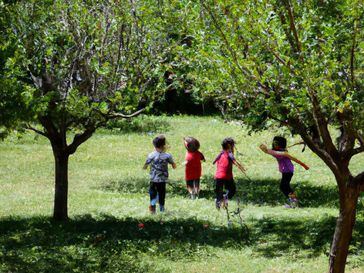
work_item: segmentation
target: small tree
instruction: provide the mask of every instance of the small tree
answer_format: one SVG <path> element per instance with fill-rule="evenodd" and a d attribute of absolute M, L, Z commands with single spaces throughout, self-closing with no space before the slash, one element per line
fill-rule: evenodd
<path fill-rule="evenodd" d="M 196 27 L 201 46 L 200 57 L 206 60 L 203 68 L 206 76 L 204 83 L 207 87 L 206 93 L 224 103 L 227 112 L 234 117 L 242 120 L 256 130 L 270 127 L 273 120 L 287 127 L 294 133 L 300 135 L 309 148 L 323 160 L 335 176 L 339 192 L 339 200 L 340 210 L 331 247 L 329 262 L 329 272 L 344 272 L 350 242 L 355 221 L 357 204 L 360 193 L 364 191 L 364 172 L 354 175 L 348 167 L 352 157 L 364 151 L 364 138 L 363 134 L 364 122 L 364 79 L 363 75 L 364 61 L 364 6 L 362 1 L 346 1 L 342 0 L 324 1 L 205 1 L 201 0 L 201 11 L 204 22 L 202 27 Z"/>
<path fill-rule="evenodd" d="M 151 12 L 147 12 L 147 2 L 95 0 L 87 1 L 18 1 L 14 4 L 1 4 L 2 13 L 1 20 L 8 24 L 1 36 L 6 38 L 2 43 L 0 52 L 8 57 L 1 67 L 3 76 L 1 80 L 2 94 L 1 112 L 6 114 L 0 118 L 2 127 L 26 128 L 48 138 L 51 144 L 55 161 L 55 193 L 53 218 L 57 220 L 64 220 L 68 218 L 67 204 L 68 192 L 68 164 L 69 156 L 76 152 L 78 147 L 92 136 L 96 129 L 106 124 L 110 119 L 121 118 L 129 118 L 137 115 L 157 97 L 156 89 L 160 91 L 164 73 L 161 63 L 164 52 L 168 50 L 163 32 L 158 31 L 156 24 L 160 23 Z"/>

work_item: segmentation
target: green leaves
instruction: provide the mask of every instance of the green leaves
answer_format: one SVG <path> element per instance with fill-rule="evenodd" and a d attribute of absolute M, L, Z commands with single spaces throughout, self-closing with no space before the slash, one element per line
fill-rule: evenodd
<path fill-rule="evenodd" d="M 234 117 L 241 118 L 254 128 L 262 128 L 262 120 L 266 112 L 270 119 L 284 121 L 290 118 L 298 118 L 309 125 L 313 122 L 311 101 L 308 90 L 315 93 L 328 120 L 337 126 L 340 122 L 335 114 L 346 110 L 355 112 L 358 120 L 363 120 L 363 111 L 351 106 L 350 97 L 358 97 L 364 85 L 363 79 L 355 76 L 363 67 L 364 63 L 359 53 L 364 36 L 363 28 L 358 28 L 355 22 L 364 16 L 362 12 L 356 13 L 353 4 L 341 1 L 334 1 L 329 4 L 318 4 L 312 1 L 300 2 L 289 2 L 291 6 L 284 2 L 259 1 L 237 4 L 233 1 L 217 1 L 214 5 L 206 0 L 203 5 L 204 14 L 200 16 L 203 22 L 204 30 L 199 23 L 195 25 L 196 30 L 195 35 L 200 47 L 198 58 L 204 64 L 201 70 L 201 83 L 205 84 L 204 95 L 214 97 L 223 105 L 228 106 L 224 111 Z M 353 61 L 350 69 L 350 57 Z"/>
<path fill-rule="evenodd" d="M 137 3 L 125 1 L 121 4 L 107 1 L 74 1 L 70 4 L 64 1 L 20 1 L 10 4 L 2 4 L 1 8 L 6 12 L 0 17 L 6 24 L 4 41 L 0 43 L 1 52 L 7 52 L 3 66 L 5 75 L 12 78 L 19 88 L 19 92 L 14 94 L 24 101 L 35 120 L 45 114 L 51 114 L 57 127 L 64 122 L 59 119 L 70 120 L 71 126 L 82 127 L 98 120 L 103 124 L 107 115 L 115 111 L 133 112 L 143 101 L 144 105 L 151 103 L 165 90 L 164 81 L 165 65 L 161 63 L 173 46 L 173 42 L 167 40 L 163 30 L 167 23 L 157 16 L 158 6 L 151 6 L 149 2 L 138 1 Z M 16 114 L 17 108 L 8 109 Z"/>

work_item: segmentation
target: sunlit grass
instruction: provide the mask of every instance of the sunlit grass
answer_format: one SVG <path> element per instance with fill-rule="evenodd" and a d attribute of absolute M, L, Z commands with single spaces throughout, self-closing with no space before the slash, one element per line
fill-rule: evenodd
<path fill-rule="evenodd" d="M 47 218 L 52 214 L 54 183 L 54 165 L 52 152 L 47 139 L 28 134 L 19 140 L 13 136 L 0 144 L 0 217 L 1 239 L 0 272 L 48 272 L 53 268 L 58 268 L 60 272 L 283 272 L 323 272 L 327 270 L 328 252 L 337 213 L 336 189 L 334 177 L 318 157 L 308 150 L 303 153 L 298 145 L 289 151 L 312 168 L 307 172 L 298 166 L 292 183 L 302 198 L 303 207 L 296 210 L 283 210 L 284 199 L 279 191 L 279 174 L 276 161 L 258 150 L 259 143 L 270 143 L 273 135 L 281 133 L 281 129 L 247 135 L 247 130 L 234 123 L 224 123 L 220 118 L 176 116 L 160 118 L 170 126 L 162 126 L 161 132 L 140 130 L 136 133 L 125 133 L 103 131 L 96 134 L 70 158 L 69 175 L 69 207 L 70 223 L 60 226 Z M 237 140 L 239 153 L 236 158 L 247 167 L 251 182 L 241 173 L 235 172 L 239 196 L 242 200 L 243 218 L 249 229 L 249 239 L 246 233 L 241 233 L 241 228 L 236 218 L 231 229 L 226 228 L 226 213 L 214 209 L 212 177 L 216 168 L 211 163 L 219 152 L 221 140 L 228 135 Z M 179 167 L 170 171 L 170 178 L 175 187 L 167 186 L 166 213 L 152 216 L 148 212 L 148 172 L 141 170 L 147 154 L 153 150 L 152 138 L 159 133 L 165 133 L 170 146 L 169 150 Z M 207 161 L 203 166 L 202 192 L 200 200 L 192 201 L 186 198 L 183 165 L 185 150 L 182 144 L 182 138 L 189 135 L 198 138 Z M 364 235 L 361 231 L 364 225 L 363 204 L 359 208 L 358 221 L 349 259 L 348 272 L 364 272 Z M 359 155 L 352 160 L 351 167 L 353 174 L 362 170 L 364 155 Z M 300 139 L 287 134 L 288 141 L 291 145 Z M 233 200 L 230 204 L 231 212 L 238 207 Z M 138 229 L 137 223 L 146 223 L 143 230 Z"/>

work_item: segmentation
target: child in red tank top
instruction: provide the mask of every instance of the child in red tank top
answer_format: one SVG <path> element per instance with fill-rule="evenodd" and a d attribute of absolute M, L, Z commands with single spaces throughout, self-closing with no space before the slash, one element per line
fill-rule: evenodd
<path fill-rule="evenodd" d="M 185 177 L 187 189 L 191 197 L 191 199 L 195 199 L 198 195 L 200 190 L 200 179 L 202 172 L 201 161 L 205 161 L 204 155 L 198 151 L 200 144 L 198 140 L 192 137 L 185 137 L 184 140 L 184 144 L 187 150 L 184 165 L 185 163 Z"/>

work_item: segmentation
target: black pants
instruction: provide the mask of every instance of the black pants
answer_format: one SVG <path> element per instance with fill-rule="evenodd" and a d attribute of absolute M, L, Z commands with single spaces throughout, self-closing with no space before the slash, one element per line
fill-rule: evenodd
<path fill-rule="evenodd" d="M 289 197 L 289 194 L 293 193 L 295 191 L 291 188 L 290 184 L 293 174 L 294 173 L 282 173 L 282 177 L 280 185 L 280 188 L 283 193 L 286 197 Z"/>
<path fill-rule="evenodd" d="M 150 182 L 149 195 L 150 193 L 150 201 L 151 201 L 156 198 L 156 197 L 158 193 L 159 199 L 159 204 L 160 206 L 164 206 L 165 202 L 166 188 L 166 183 L 164 182 Z"/>
<path fill-rule="evenodd" d="M 215 185 L 216 201 L 218 202 L 222 200 L 223 198 L 223 190 L 224 186 L 225 188 L 228 192 L 228 199 L 230 199 L 234 196 L 236 192 L 236 188 L 235 183 L 233 179 L 229 180 L 219 179 L 215 179 Z"/>
<path fill-rule="evenodd" d="M 200 183 L 200 179 L 196 179 L 194 180 L 187 180 L 186 183 L 187 187 L 193 188 L 195 187 L 199 188 Z"/>

